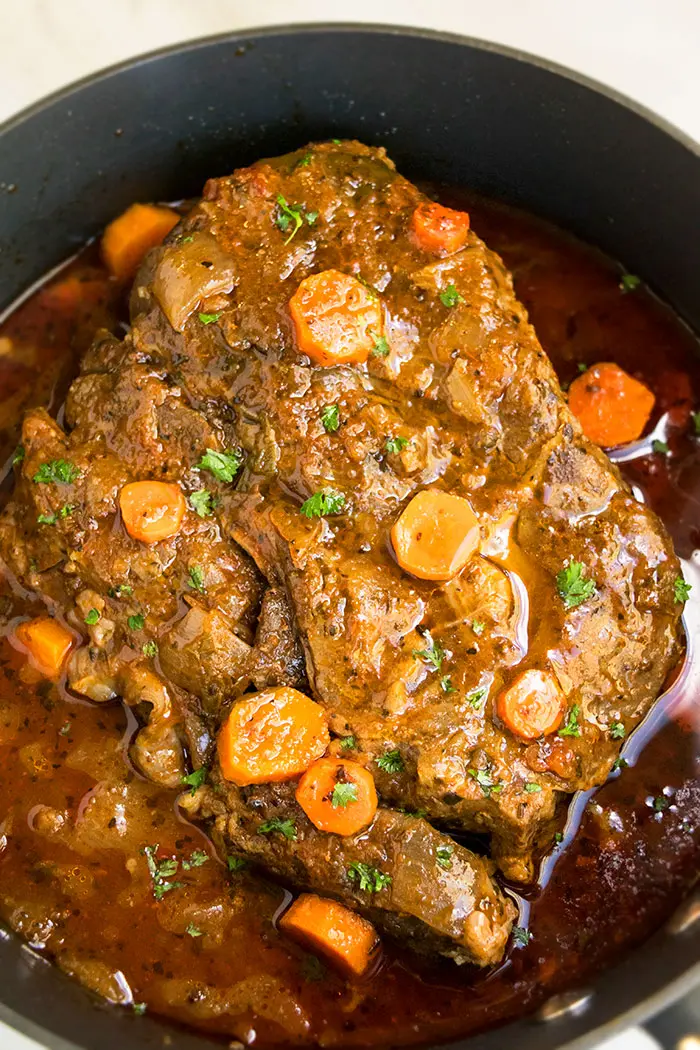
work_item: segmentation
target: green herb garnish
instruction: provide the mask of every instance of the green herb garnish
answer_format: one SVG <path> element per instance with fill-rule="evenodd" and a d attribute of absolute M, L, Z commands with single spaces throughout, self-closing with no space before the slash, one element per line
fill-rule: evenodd
<path fill-rule="evenodd" d="M 340 739 L 340 746 L 343 750 L 347 750 L 354 749 L 356 745 L 356 739 L 354 735 L 350 735 Z"/>
<path fill-rule="evenodd" d="M 202 312 L 198 313 L 198 317 L 200 321 L 203 325 L 209 325 L 214 323 L 218 321 L 221 316 L 221 310 L 220 312 L 210 313 L 206 313 Z"/>
<path fill-rule="evenodd" d="M 279 833 L 289 840 L 296 840 L 297 834 L 295 821 L 291 819 L 284 819 L 274 817 L 261 824 L 258 828 L 258 834 L 265 835 L 273 833 Z"/>
<path fill-rule="evenodd" d="M 309 954 L 304 957 L 301 966 L 301 970 L 304 980 L 310 983 L 316 983 L 325 979 L 326 975 L 326 970 L 318 958 L 315 955 Z"/>
<path fill-rule="evenodd" d="M 197 928 L 191 921 L 186 928 L 185 933 L 193 938 L 197 938 L 203 936 L 202 931 Z"/>
<path fill-rule="evenodd" d="M 345 808 L 352 803 L 357 802 L 357 788 L 356 784 L 347 782 L 337 782 L 334 787 L 331 796 L 331 803 L 333 808 Z"/>
<path fill-rule="evenodd" d="M 670 452 L 669 446 L 667 442 L 658 439 L 654 439 L 651 444 L 652 450 L 654 453 L 666 455 Z"/>
<path fill-rule="evenodd" d="M 40 515 L 36 518 L 38 523 L 52 525 L 56 524 L 59 519 L 64 519 L 74 512 L 76 506 L 69 504 L 64 504 L 57 513 L 55 512 L 49 515 Z"/>
<path fill-rule="evenodd" d="M 321 412 L 321 421 L 326 432 L 332 433 L 338 430 L 340 425 L 338 404 L 325 405 Z"/>
<path fill-rule="evenodd" d="M 157 901 L 161 900 L 166 893 L 184 885 L 183 883 L 170 881 L 171 877 L 176 874 L 178 867 L 178 861 L 174 858 L 169 858 L 157 861 L 156 856 L 159 846 L 157 845 L 143 847 L 142 853 L 146 856 L 148 868 L 152 881 L 152 887 L 153 895 Z"/>
<path fill-rule="evenodd" d="M 190 787 L 192 796 L 194 795 L 197 789 L 205 783 L 208 771 L 207 766 L 203 766 L 182 777 L 182 783 L 185 785 Z"/>
<path fill-rule="evenodd" d="M 211 449 L 207 449 L 197 466 L 197 469 L 209 471 L 217 480 L 228 483 L 233 481 L 243 462 L 243 453 L 237 449 L 230 450 L 222 452 Z"/>
<path fill-rule="evenodd" d="M 344 494 L 327 489 L 315 493 L 310 497 L 300 506 L 300 513 L 309 518 L 320 517 L 341 513 L 345 503 L 345 498 Z"/>
<path fill-rule="evenodd" d="M 625 728 L 623 723 L 617 721 L 610 724 L 610 735 L 611 739 L 616 740 L 624 739 L 626 733 Z"/>
<path fill-rule="evenodd" d="M 439 846 L 436 850 L 436 859 L 439 866 L 446 870 L 450 870 L 452 863 L 452 856 L 455 848 L 451 845 L 445 845 L 443 846 Z"/>
<path fill-rule="evenodd" d="M 449 675 L 443 675 L 440 680 L 440 687 L 442 691 L 448 694 L 456 691 L 454 686 Z"/>
<path fill-rule="evenodd" d="M 613 764 L 612 771 L 620 770 L 628 767 L 628 763 L 626 759 L 622 757 L 618 757 Z"/>
<path fill-rule="evenodd" d="M 313 225 L 318 216 L 318 212 L 310 212 L 305 214 L 301 205 L 290 205 L 282 195 L 277 195 L 278 210 L 274 222 L 283 233 L 292 230 L 284 243 L 288 245 L 303 224 L 305 217 L 308 225 Z"/>
<path fill-rule="evenodd" d="M 201 567 L 197 566 L 191 566 L 188 571 L 190 584 L 192 588 L 202 593 L 205 593 L 204 576 Z"/>
<path fill-rule="evenodd" d="M 580 713 L 580 705 L 574 704 L 568 714 L 566 722 L 563 728 L 558 731 L 558 736 L 569 737 L 579 738 L 581 734 L 581 730 L 578 721 Z"/>
<path fill-rule="evenodd" d="M 471 625 L 473 632 L 479 636 L 483 634 L 486 625 L 485 622 L 478 620 L 473 620 Z"/>
<path fill-rule="evenodd" d="M 398 454 L 409 444 L 409 440 L 403 437 L 397 436 L 395 437 L 387 438 L 385 442 L 385 451 L 390 454 Z"/>
<path fill-rule="evenodd" d="M 439 297 L 444 306 L 451 308 L 465 301 L 462 295 L 457 290 L 454 284 L 450 283 L 439 295 Z"/>
<path fill-rule="evenodd" d="M 540 785 L 534 782 L 529 782 L 524 785 L 524 789 L 526 793 L 538 793 L 542 790 Z"/>
<path fill-rule="evenodd" d="M 558 592 L 567 609 L 576 607 L 593 596 L 597 590 L 594 580 L 584 577 L 585 567 L 581 562 L 573 561 L 556 576 Z"/>
<path fill-rule="evenodd" d="M 402 772 L 405 767 L 404 762 L 399 749 L 396 749 L 386 752 L 378 757 L 376 761 L 379 768 L 388 773 L 393 773 Z"/>
<path fill-rule="evenodd" d="M 532 936 L 529 930 L 519 926 L 514 926 L 511 932 L 514 945 L 520 948 L 527 946 Z"/>
<path fill-rule="evenodd" d="M 383 336 L 378 336 L 375 341 L 372 351 L 373 356 L 382 358 L 388 356 L 390 349 L 387 339 Z"/>
<path fill-rule="evenodd" d="M 130 615 L 127 619 L 127 623 L 130 630 L 137 631 L 142 630 L 144 626 L 145 620 L 144 616 L 140 613 L 138 614 Z"/>
<path fill-rule="evenodd" d="M 447 655 L 438 642 L 434 642 L 430 634 L 426 632 L 425 639 L 428 644 L 425 649 L 412 651 L 413 656 L 420 659 L 434 672 L 440 672 L 443 661 Z"/>
<path fill-rule="evenodd" d="M 488 686 L 479 686 L 467 693 L 465 699 L 474 708 L 478 708 L 481 704 L 488 694 L 489 690 Z"/>
<path fill-rule="evenodd" d="M 209 861 L 209 856 L 205 851 L 199 850 L 195 850 L 188 859 L 182 860 L 182 866 L 184 870 L 188 870 L 200 867 Z"/>
<path fill-rule="evenodd" d="M 392 881 L 392 877 L 373 866 L 360 862 L 353 862 L 346 871 L 350 879 L 359 883 L 359 889 L 366 892 L 373 893 L 379 892 L 390 885 Z"/>
<path fill-rule="evenodd" d="M 62 459 L 58 459 L 43 463 L 36 472 L 33 477 L 33 482 L 46 484 L 55 483 L 70 484 L 74 482 L 79 475 L 79 468 L 70 462 Z"/>
<path fill-rule="evenodd" d="M 641 285 L 641 278 L 633 274 L 626 273 L 622 275 L 619 284 L 620 289 L 624 294 L 635 290 Z"/>
<path fill-rule="evenodd" d="M 85 617 L 85 623 L 90 626 L 95 625 L 100 621 L 101 615 L 99 611 L 95 608 L 91 608 L 88 612 Z"/>
<path fill-rule="evenodd" d="M 479 770 L 471 768 L 468 771 L 469 775 L 479 784 L 485 797 L 489 798 L 494 794 L 499 794 L 503 789 L 503 784 L 492 780 L 490 772 L 486 770 Z"/>
<path fill-rule="evenodd" d="M 685 603 L 689 598 L 692 586 L 686 582 L 682 576 L 678 576 L 674 581 L 674 600 L 678 603 Z"/>
<path fill-rule="evenodd" d="M 229 856 L 227 858 L 227 866 L 229 873 L 234 874 L 239 872 L 246 868 L 248 864 L 247 858 Z"/>
<path fill-rule="evenodd" d="M 23 445 L 19 444 L 16 449 L 12 459 L 12 467 L 19 463 L 23 461 L 25 457 L 25 449 Z"/>
<path fill-rule="evenodd" d="M 690 413 L 695 435 L 700 435 L 700 411 L 694 411 Z"/>
<path fill-rule="evenodd" d="M 213 494 L 208 490 L 204 488 L 190 494 L 189 501 L 192 508 L 201 518 L 211 516 L 216 505 Z"/>

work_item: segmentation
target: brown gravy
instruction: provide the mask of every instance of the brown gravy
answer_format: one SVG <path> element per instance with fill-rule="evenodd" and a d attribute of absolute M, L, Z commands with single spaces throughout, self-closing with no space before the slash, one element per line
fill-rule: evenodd
<path fill-rule="evenodd" d="M 517 891 L 530 942 L 513 946 L 496 972 L 413 963 L 387 946 L 381 970 L 363 983 L 346 982 L 278 934 L 274 920 L 289 894 L 254 872 L 228 873 L 203 834 L 179 816 L 174 795 L 146 781 L 129 765 L 126 751 L 136 723 L 120 706 L 91 705 L 36 677 L 8 639 L 15 616 L 39 612 L 39 602 L 3 583 L 0 601 L 0 918 L 67 971 L 107 998 L 141 1012 L 146 1009 L 202 1029 L 255 1044 L 392 1045 L 431 1041 L 468 1034 L 526 1013 L 556 990 L 583 980 L 644 939 L 664 920 L 696 878 L 700 856 L 700 782 L 697 778 L 697 697 L 682 697 L 633 738 L 627 750 L 640 756 L 577 808 L 581 814 L 543 864 L 540 885 Z M 475 229 L 512 269 L 519 294 L 564 385 L 578 375 L 578 365 L 614 359 L 653 388 L 658 401 L 652 428 L 663 418 L 670 454 L 650 453 L 621 464 L 627 478 L 666 521 L 681 557 L 699 545 L 700 445 L 691 414 L 700 404 L 700 361 L 695 337 L 643 287 L 622 293 L 619 266 L 554 228 L 519 212 L 447 190 L 441 198 L 469 209 Z M 126 307 L 91 246 L 11 312 L 0 329 L 0 457 L 12 457 L 21 411 L 41 403 L 57 414 L 79 358 L 97 328 L 122 325 Z M 152 844 L 190 864 L 176 876 L 183 885 L 156 903 L 143 848 Z"/>

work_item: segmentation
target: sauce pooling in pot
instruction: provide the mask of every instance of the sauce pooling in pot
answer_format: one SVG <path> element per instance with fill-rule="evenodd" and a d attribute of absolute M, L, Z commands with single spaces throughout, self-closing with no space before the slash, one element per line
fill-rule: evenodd
<path fill-rule="evenodd" d="M 7 638 L 16 617 L 41 613 L 39 604 L 5 584 L 0 599 L 3 634 L 0 668 L 0 916 L 36 948 L 101 995 L 141 1012 L 144 1008 L 247 1043 L 400 1044 L 467 1034 L 514 1017 L 568 984 L 578 983 L 648 935 L 670 913 L 696 875 L 700 848 L 700 797 L 690 701 L 667 717 L 647 741 L 635 765 L 620 771 L 586 803 L 580 822 L 543 863 L 541 884 L 525 891 L 519 934 L 497 972 L 414 962 L 387 944 L 381 969 L 364 982 L 346 982 L 284 937 L 275 920 L 290 896 L 283 888 L 242 867 L 230 871 L 203 834 L 177 814 L 176 795 L 143 780 L 126 757 L 136 722 L 118 706 L 91 706 L 36 675 Z M 662 516 L 682 557 L 699 544 L 693 521 L 700 491 L 700 447 L 691 414 L 700 405 L 700 366 L 695 338 L 641 286 L 624 292 L 619 267 L 551 227 L 489 202 L 446 193 L 443 200 L 467 208 L 476 231 L 502 256 L 515 275 L 516 288 L 563 383 L 569 384 L 586 364 L 614 360 L 653 389 L 657 405 L 648 429 L 669 446 L 668 454 L 646 445 L 621 466 L 630 483 Z M 0 453 L 10 456 L 16 443 L 19 412 L 30 405 L 47 404 L 55 413 L 94 330 L 121 324 L 125 305 L 90 248 L 8 317 L 1 335 Z"/>

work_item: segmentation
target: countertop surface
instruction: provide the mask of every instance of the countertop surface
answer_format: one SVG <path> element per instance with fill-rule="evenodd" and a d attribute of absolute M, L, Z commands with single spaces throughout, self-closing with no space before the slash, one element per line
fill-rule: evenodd
<path fill-rule="evenodd" d="M 351 6 L 332 0 L 260 0 L 255 4 L 239 0 L 73 0 L 0 0 L 0 27 L 5 44 L 0 75 L 0 121 L 49 92 L 101 68 L 132 56 L 183 40 L 246 27 L 316 21 L 394 23 L 457 32 L 518 48 L 570 67 L 628 94 L 700 141 L 700 0 L 588 0 L 584 3 L 561 0 L 499 0 L 498 4 L 475 0 L 354 0 Z M 658 1045 L 641 1031 L 624 1032 L 599 1050 L 652 1050 Z M 0 1025 L 0 1050 L 38 1050 L 37 1044 Z"/>

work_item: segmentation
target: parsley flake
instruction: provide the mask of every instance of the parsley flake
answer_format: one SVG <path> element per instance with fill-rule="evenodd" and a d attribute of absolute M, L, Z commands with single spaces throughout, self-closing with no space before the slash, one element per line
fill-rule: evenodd
<path fill-rule="evenodd" d="M 345 498 L 344 494 L 329 489 L 316 492 L 303 503 L 300 508 L 300 513 L 308 518 L 321 517 L 340 513 L 345 505 Z"/>
<path fill-rule="evenodd" d="M 23 445 L 19 444 L 16 449 L 12 459 L 12 467 L 20 463 L 24 460 L 25 456 L 25 449 Z"/>
<path fill-rule="evenodd" d="M 489 690 L 488 686 L 479 686 L 467 693 L 465 699 L 475 709 L 479 707 L 488 694 Z"/>
<path fill-rule="evenodd" d="M 443 661 L 447 655 L 438 642 L 434 642 L 430 633 L 426 633 L 425 638 L 427 645 L 426 649 L 418 650 L 413 649 L 412 656 L 421 659 L 433 672 L 440 672 Z"/>
<path fill-rule="evenodd" d="M 33 477 L 33 482 L 47 484 L 53 483 L 72 484 L 80 473 L 79 468 L 70 462 L 62 459 L 58 459 L 43 463 L 36 472 Z"/>
<path fill-rule="evenodd" d="M 465 301 L 462 295 L 457 290 L 454 283 L 450 283 L 439 295 L 439 297 L 444 306 L 451 308 Z"/>
<path fill-rule="evenodd" d="M 70 504 L 64 504 L 60 509 L 60 510 L 49 515 L 39 515 L 37 518 L 37 522 L 41 524 L 48 524 L 52 525 L 56 524 L 59 519 L 64 519 L 73 513 L 75 506 Z"/>
<path fill-rule="evenodd" d="M 213 494 L 205 488 L 190 493 L 189 500 L 190 504 L 195 513 L 202 518 L 211 516 L 216 505 Z"/>
<path fill-rule="evenodd" d="M 385 442 L 385 451 L 390 454 L 399 454 L 409 443 L 408 439 L 399 436 L 387 438 Z"/>
<path fill-rule="evenodd" d="M 291 819 L 284 819 L 274 817 L 261 824 L 258 828 L 258 834 L 265 835 L 277 832 L 289 840 L 296 840 L 297 834 L 295 821 Z"/>
<path fill-rule="evenodd" d="M 318 958 L 314 955 L 308 953 L 302 961 L 301 969 L 304 980 L 310 983 L 315 983 L 323 980 L 326 976 L 326 970 Z"/>
<path fill-rule="evenodd" d="M 617 721 L 610 724 L 610 735 L 611 739 L 616 740 L 624 739 L 626 734 L 625 728 L 623 723 Z"/>
<path fill-rule="evenodd" d="M 312 153 L 306 153 L 296 162 L 296 168 L 308 166 L 312 159 Z"/>
<path fill-rule="evenodd" d="M 188 572 L 189 576 L 190 586 L 194 589 L 202 593 L 204 593 L 206 589 L 204 583 L 204 576 L 201 567 L 197 566 L 190 567 Z"/>
<path fill-rule="evenodd" d="M 309 225 L 313 225 L 318 217 L 318 211 L 312 211 L 305 214 L 301 205 L 290 205 L 282 195 L 277 195 L 277 202 L 278 210 L 274 222 L 283 233 L 292 230 L 284 243 L 288 245 L 303 224 L 305 218 Z"/>
<path fill-rule="evenodd" d="M 182 783 L 190 787 L 192 796 L 194 795 L 197 789 L 203 785 L 207 776 L 208 770 L 207 766 L 203 766 L 193 772 L 182 777 Z"/>
<path fill-rule="evenodd" d="M 134 1014 L 138 1016 L 142 1016 L 146 1013 L 147 1009 L 146 1003 L 138 1003 L 134 1002 L 132 1005 L 132 1010 Z"/>
<path fill-rule="evenodd" d="M 237 857 L 228 855 L 227 858 L 227 866 L 229 873 L 234 874 L 239 872 L 246 868 L 248 864 L 247 858 Z"/>
<path fill-rule="evenodd" d="M 573 561 L 556 576 L 558 592 L 566 608 L 570 609 L 576 607 L 593 596 L 596 592 L 596 585 L 594 580 L 585 577 L 585 567 L 582 562 Z"/>
<path fill-rule="evenodd" d="M 618 757 L 613 764 L 612 771 L 616 771 L 621 770 L 628 767 L 628 763 L 626 759 L 622 757 Z"/>
<path fill-rule="evenodd" d="M 393 773 L 402 772 L 405 767 L 404 762 L 399 749 L 396 749 L 386 752 L 378 757 L 376 761 L 379 768 L 388 773 Z"/>
<path fill-rule="evenodd" d="M 185 871 L 199 867 L 208 862 L 209 856 L 205 851 L 199 850 L 195 850 L 188 859 L 182 860 L 182 867 Z"/>
<path fill-rule="evenodd" d="M 99 611 L 95 608 L 91 608 L 85 616 L 85 623 L 90 626 L 95 625 L 100 621 L 101 615 Z"/>
<path fill-rule="evenodd" d="M 142 647 L 142 651 L 144 655 L 148 658 L 155 658 L 158 653 L 158 647 L 157 643 L 153 640 L 148 640 Z"/>
<path fill-rule="evenodd" d="M 542 790 L 540 785 L 534 782 L 529 782 L 524 785 L 524 789 L 526 793 L 538 793 Z"/>
<path fill-rule="evenodd" d="M 670 807 L 670 802 L 668 798 L 662 795 L 654 798 L 653 800 L 652 807 L 655 812 L 662 812 Z"/>
<path fill-rule="evenodd" d="M 655 453 L 664 455 L 668 455 L 670 451 L 668 443 L 664 441 L 658 439 L 654 439 L 651 444 L 652 450 Z"/>
<path fill-rule="evenodd" d="M 558 731 L 558 736 L 569 737 L 573 737 L 577 738 L 581 736 L 581 731 L 578 719 L 580 714 L 580 705 L 574 704 L 568 714 L 566 722 L 563 728 Z"/>
<path fill-rule="evenodd" d="M 532 935 L 528 929 L 518 926 L 514 926 L 511 932 L 514 945 L 519 948 L 527 947 Z"/>
<path fill-rule="evenodd" d="M 166 893 L 184 885 L 183 883 L 170 881 L 171 877 L 176 874 L 178 867 L 178 862 L 176 858 L 169 858 L 157 860 L 156 855 L 160 846 L 156 845 L 143 847 L 142 852 L 146 857 L 149 873 L 151 877 L 153 895 L 157 901 L 161 901 Z"/>
<path fill-rule="evenodd" d="M 485 797 L 489 798 L 494 794 L 499 794 L 503 789 L 503 784 L 492 780 L 490 772 L 486 770 L 479 770 L 471 768 L 468 771 L 469 775 L 479 784 Z"/>
<path fill-rule="evenodd" d="M 117 587 L 108 589 L 108 594 L 110 597 L 118 599 L 124 596 L 129 596 L 133 594 L 133 587 L 130 585 L 118 585 Z"/>
<path fill-rule="evenodd" d="M 341 808 L 345 808 L 352 803 L 357 802 L 357 784 L 346 782 L 337 782 L 334 787 L 331 796 L 331 804 L 334 809 Z"/>
<path fill-rule="evenodd" d="M 389 886 L 392 881 L 392 877 L 373 866 L 367 864 L 362 862 L 353 862 L 347 870 L 348 877 L 353 881 L 357 881 L 359 885 L 359 890 L 370 893 L 377 893 Z"/>
<path fill-rule="evenodd" d="M 340 739 L 340 745 L 341 749 L 346 750 L 354 749 L 356 746 L 356 739 L 354 735 L 350 735 Z"/>
<path fill-rule="evenodd" d="M 685 603 L 689 598 L 692 587 L 684 580 L 682 576 L 678 576 L 674 581 L 674 600 L 678 603 Z"/>
<path fill-rule="evenodd" d="M 452 863 L 452 856 L 455 848 L 451 845 L 444 845 L 438 847 L 436 850 L 436 856 L 437 864 L 442 868 L 446 870 L 450 870 Z"/>
<path fill-rule="evenodd" d="M 635 290 L 641 285 L 641 278 L 633 274 L 626 273 L 621 276 L 619 284 L 621 291 L 626 294 Z"/>
<path fill-rule="evenodd" d="M 443 675 L 440 680 L 440 689 L 447 694 L 457 691 L 452 682 L 450 675 Z"/>
<path fill-rule="evenodd" d="M 375 339 L 375 342 L 372 351 L 373 356 L 382 358 L 388 356 L 390 352 L 390 346 L 385 336 L 380 336 Z"/>
<path fill-rule="evenodd" d="M 207 448 L 196 469 L 209 471 L 217 480 L 228 483 L 233 481 L 243 462 L 243 454 L 239 449 L 228 450 L 222 452 Z"/>
<path fill-rule="evenodd" d="M 214 323 L 218 321 L 221 316 L 221 311 L 213 313 L 208 313 L 202 312 L 198 313 L 198 317 L 200 321 L 203 325 L 209 325 Z"/>
<path fill-rule="evenodd" d="M 471 625 L 473 632 L 479 636 L 483 634 L 486 625 L 485 622 L 478 620 L 473 620 Z"/>
<path fill-rule="evenodd" d="M 327 433 L 332 433 L 338 430 L 340 425 L 338 404 L 325 405 L 321 412 L 320 416 L 323 427 Z"/>
<path fill-rule="evenodd" d="M 144 615 L 138 614 L 130 615 L 127 619 L 127 623 L 130 630 L 137 631 L 143 629 L 145 621 Z"/>
<path fill-rule="evenodd" d="M 185 932 L 188 935 L 194 938 L 200 937 L 203 935 L 202 931 L 197 928 L 191 921 L 187 926 Z"/>
<path fill-rule="evenodd" d="M 695 435 L 700 435 L 700 411 L 694 411 L 690 413 L 692 421 Z M 15 461 L 13 459 L 13 464 Z"/>

